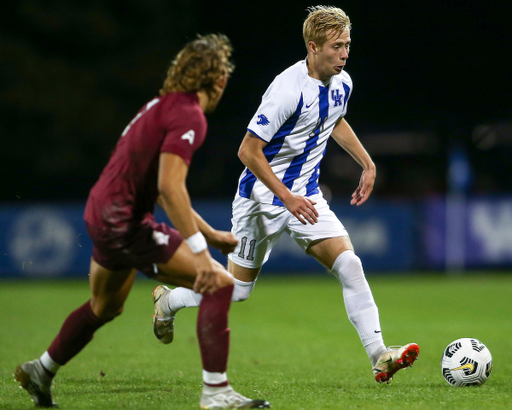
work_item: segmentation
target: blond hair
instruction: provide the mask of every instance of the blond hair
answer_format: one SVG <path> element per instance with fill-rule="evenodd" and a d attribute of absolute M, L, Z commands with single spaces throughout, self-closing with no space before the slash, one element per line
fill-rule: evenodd
<path fill-rule="evenodd" d="M 303 35 L 306 46 L 307 49 L 311 40 L 321 48 L 332 33 L 340 35 L 343 31 L 351 29 L 351 23 L 349 18 L 343 10 L 333 6 L 320 6 L 312 6 L 307 9 L 309 13 L 303 25 Z"/>
<path fill-rule="evenodd" d="M 191 92 L 204 91 L 210 96 L 216 94 L 215 85 L 218 79 L 223 75 L 227 76 L 234 71 L 234 65 L 230 60 L 232 50 L 232 46 L 228 37 L 222 34 L 211 34 L 203 36 L 198 35 L 198 38 L 186 44 L 184 48 L 180 51 L 172 62 L 159 95 L 167 94 L 173 92 Z"/>

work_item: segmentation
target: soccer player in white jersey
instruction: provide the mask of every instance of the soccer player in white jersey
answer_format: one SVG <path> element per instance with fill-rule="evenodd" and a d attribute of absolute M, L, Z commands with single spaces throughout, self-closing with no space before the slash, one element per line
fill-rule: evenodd
<path fill-rule="evenodd" d="M 383 342 L 378 311 L 359 258 L 355 253 L 346 229 L 330 209 L 318 185 L 320 163 L 330 136 L 364 169 L 358 185 L 352 196 L 351 204 L 359 206 L 367 200 L 372 191 L 377 170 L 372 160 L 345 119 L 348 101 L 353 89 L 352 80 L 344 68 L 347 62 L 351 41 L 350 33 L 351 23 L 344 11 L 335 7 L 318 6 L 309 8 L 309 14 L 303 25 L 303 34 L 307 50 L 307 58 L 294 64 L 276 77 L 263 96 L 261 104 L 251 120 L 239 150 L 239 157 L 246 167 L 240 178 L 237 192 L 233 205 L 232 232 L 240 242 L 235 251 L 229 255 L 228 268 L 235 278 L 234 302 L 247 299 L 253 288 L 261 268 L 268 258 L 274 245 L 283 233 L 289 234 L 307 253 L 316 259 L 338 278 L 342 286 L 347 315 L 357 331 L 370 360 L 376 381 L 388 382 L 399 369 L 411 366 L 418 356 L 419 348 L 415 343 L 393 348 L 386 348 Z M 162 343 L 172 342 L 174 315 L 181 307 L 199 306 L 201 295 L 184 288 L 169 289 L 160 285 L 153 293 L 155 308 L 154 332 Z"/>

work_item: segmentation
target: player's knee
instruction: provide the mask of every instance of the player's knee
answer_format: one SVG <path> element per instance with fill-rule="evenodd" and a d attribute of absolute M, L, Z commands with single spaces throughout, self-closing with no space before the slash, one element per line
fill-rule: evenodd
<path fill-rule="evenodd" d="M 101 311 L 96 314 L 95 312 L 95 316 L 104 321 L 110 321 L 122 314 L 123 310 L 123 308 L 120 309 L 116 311 L 111 311 L 105 310 L 107 311 Z"/>
<path fill-rule="evenodd" d="M 233 280 L 234 281 L 233 277 L 230 273 L 225 270 L 222 270 L 218 277 L 219 277 L 219 283 L 221 288 L 227 286 L 232 285 L 234 284 Z"/>
<path fill-rule="evenodd" d="M 357 272 L 363 274 L 363 269 L 361 260 L 353 251 L 349 250 L 345 252 L 344 253 L 346 258 L 345 262 L 346 266 L 346 269 L 353 272 Z"/>
<path fill-rule="evenodd" d="M 91 308 L 95 316 L 103 320 L 109 321 L 122 314 L 124 309 L 124 305 L 119 306 L 109 305 L 96 300 L 93 298 L 91 301 Z"/>
<path fill-rule="evenodd" d="M 361 260 L 353 251 L 347 250 L 338 256 L 332 268 L 332 272 L 340 281 L 345 291 L 346 290 L 350 289 L 357 293 L 369 289 L 364 273 Z"/>
<path fill-rule="evenodd" d="M 101 316 L 99 316 L 101 319 L 110 321 L 119 316 L 123 313 L 124 309 L 124 305 L 119 308 L 105 309 L 105 310 L 101 312 Z"/>
<path fill-rule="evenodd" d="M 342 273 L 348 272 L 355 273 L 363 273 L 362 263 L 359 257 L 351 250 L 346 250 L 339 255 L 336 259 L 333 265 L 331 270 L 333 274 L 337 275 L 341 272 Z"/>
<path fill-rule="evenodd" d="M 114 318 L 121 315 L 124 311 L 124 306 L 119 307 L 116 311 L 112 312 L 112 316 L 111 319 L 115 319 Z"/>
<path fill-rule="evenodd" d="M 249 282 L 245 282 L 235 279 L 234 280 L 235 285 L 233 294 L 232 299 L 233 302 L 243 301 L 248 299 L 255 285 L 255 281 Z"/>

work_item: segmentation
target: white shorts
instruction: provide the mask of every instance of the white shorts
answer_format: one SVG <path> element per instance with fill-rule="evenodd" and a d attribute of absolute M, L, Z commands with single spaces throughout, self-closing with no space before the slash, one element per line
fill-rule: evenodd
<path fill-rule="evenodd" d="M 284 207 L 261 203 L 238 196 L 234 200 L 233 205 L 232 232 L 239 241 L 237 248 L 228 256 L 230 260 L 240 266 L 248 268 L 260 268 L 268 259 L 271 251 L 283 232 L 289 234 L 296 242 L 302 248 L 306 251 L 311 242 L 321 239 L 336 237 L 348 236 L 347 231 L 328 205 L 322 194 L 317 194 L 308 198 L 317 203 L 315 207 L 319 215 L 317 223 L 304 225 Z"/>

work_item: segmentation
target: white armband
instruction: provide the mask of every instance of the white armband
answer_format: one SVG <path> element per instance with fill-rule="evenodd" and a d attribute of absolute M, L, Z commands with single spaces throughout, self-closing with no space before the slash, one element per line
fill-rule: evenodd
<path fill-rule="evenodd" d="M 195 253 L 199 253 L 207 249 L 207 243 L 205 238 L 202 233 L 199 231 L 198 232 L 194 234 L 185 240 L 188 245 L 194 254 Z"/>

